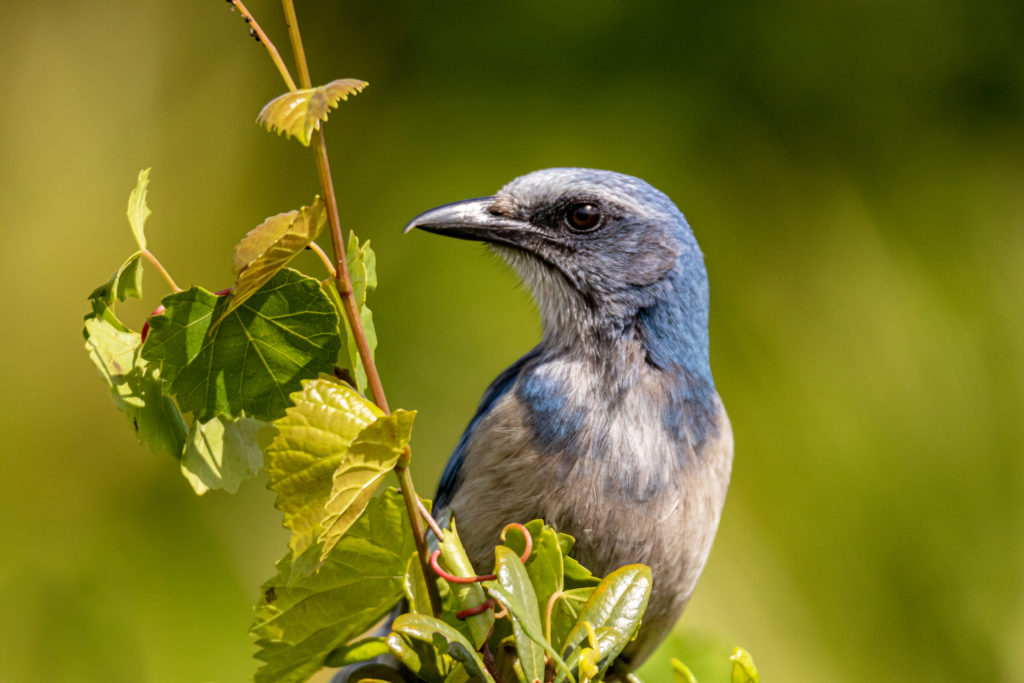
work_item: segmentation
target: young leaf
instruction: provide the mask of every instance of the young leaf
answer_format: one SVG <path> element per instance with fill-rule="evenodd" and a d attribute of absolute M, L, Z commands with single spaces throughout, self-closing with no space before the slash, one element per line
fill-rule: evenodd
<path fill-rule="evenodd" d="M 580 612 L 593 593 L 593 586 L 573 589 L 565 590 L 552 606 L 551 644 L 555 650 L 561 652 L 565 650 L 565 643 L 569 634 L 578 621 Z"/>
<path fill-rule="evenodd" d="M 758 683 L 759 679 L 757 669 L 750 654 L 741 648 L 736 647 L 730 658 L 732 662 L 732 668 L 731 679 L 732 683 Z"/>
<path fill-rule="evenodd" d="M 539 612 L 544 616 L 551 595 L 564 589 L 564 576 L 563 555 L 557 534 L 552 527 L 545 525 L 542 520 L 534 520 L 524 525 L 532 538 L 532 551 L 525 566 L 536 595 Z M 506 535 L 505 545 L 520 555 L 525 551 L 525 540 L 520 532 L 511 530 Z"/>
<path fill-rule="evenodd" d="M 599 577 L 594 576 L 591 572 L 571 556 L 563 555 L 564 575 L 565 585 L 572 588 L 593 587 L 597 585 L 600 581 Z M 560 537 L 565 534 L 559 534 Z"/>
<path fill-rule="evenodd" d="M 108 282 L 96 288 L 89 296 L 89 300 L 97 300 L 107 306 L 112 306 L 116 302 L 124 301 L 130 298 L 142 298 L 142 255 L 140 251 L 130 255 L 114 274 Z"/>
<path fill-rule="evenodd" d="M 479 654 L 468 640 L 458 631 L 444 622 L 431 616 L 407 613 L 397 617 L 392 627 L 394 632 L 403 636 L 428 643 L 439 653 L 463 664 L 470 677 L 489 683 L 493 683 L 493 679 L 487 671 Z"/>
<path fill-rule="evenodd" d="M 536 596 L 526 570 L 523 566 L 519 554 L 505 546 L 499 546 L 495 549 L 496 559 L 495 571 L 497 580 L 484 582 L 484 586 L 493 597 L 504 605 L 511 616 L 516 644 L 522 669 L 528 683 L 533 683 L 544 680 L 545 656 L 545 646 L 546 642 Z"/>
<path fill-rule="evenodd" d="M 415 680 L 427 683 L 444 683 L 455 668 L 455 662 L 450 658 L 437 650 L 432 641 L 413 637 L 404 633 L 393 631 L 385 638 L 391 654 L 401 662 L 413 675 Z"/>
<path fill-rule="evenodd" d="M 276 507 L 284 513 L 284 526 L 292 530 L 289 546 L 297 559 L 292 568 L 296 575 L 312 569 L 319 557 L 319 550 L 310 563 L 302 555 L 314 545 L 323 528 L 325 509 L 333 488 L 333 474 L 346 456 L 349 448 L 360 432 L 382 415 L 381 411 L 346 384 L 328 375 L 303 382 L 302 390 L 291 395 L 293 406 L 274 423 L 277 433 L 267 451 L 268 486 L 277 493 Z"/>
<path fill-rule="evenodd" d="M 116 325 L 105 318 L 89 316 L 85 321 L 86 348 L 91 359 L 110 388 L 117 409 L 125 413 L 135 431 L 139 443 L 145 443 L 155 452 L 180 457 L 185 443 L 186 425 L 174 402 L 163 393 L 163 384 L 156 366 L 140 358 L 137 352 L 140 342 L 140 334 L 129 331 L 114 318 Z"/>
<path fill-rule="evenodd" d="M 217 415 L 238 416 L 243 413 L 258 419 L 271 420 L 281 416 L 289 403 L 288 394 L 300 388 L 301 381 L 332 369 L 340 344 L 337 334 L 337 314 L 316 280 L 288 268 L 277 274 L 239 308 L 226 316 L 220 325 L 212 328 L 212 323 L 226 310 L 227 300 L 198 287 L 170 295 L 163 300 L 167 313 L 152 318 L 150 335 L 142 349 L 143 358 L 161 364 L 161 372 L 184 411 L 194 411 L 198 420 L 207 421 Z"/>
<path fill-rule="evenodd" d="M 130 194 L 128 204 L 127 215 L 133 234 L 140 249 L 146 249 L 146 240 L 144 232 L 144 226 L 151 213 L 147 203 L 149 176 L 151 168 L 141 170 L 138 176 L 136 185 Z"/>
<path fill-rule="evenodd" d="M 266 663 L 256 673 L 256 683 L 297 683 L 305 680 L 323 666 L 328 655 L 384 617 L 402 597 L 402 583 L 407 559 L 415 548 L 402 497 L 395 489 L 390 489 L 372 500 L 364 513 L 338 544 L 317 573 L 289 582 L 291 554 L 279 562 L 277 575 L 264 585 L 251 631 L 260 649 L 256 657 Z"/>
<path fill-rule="evenodd" d="M 414 554 L 408 561 L 403 584 L 406 601 L 412 613 L 431 615 L 433 610 L 429 598 L 427 585 L 418 556 Z"/>
<path fill-rule="evenodd" d="M 438 563 L 449 573 L 461 577 L 469 577 L 477 575 L 458 537 L 454 517 L 448 528 L 443 530 L 443 538 L 440 544 L 441 555 Z M 478 607 L 487 600 L 480 583 L 450 583 L 444 599 L 446 612 L 458 612 L 465 609 Z M 475 647 L 480 647 L 486 641 L 494 621 L 493 611 L 487 610 L 464 620 L 464 627 Z"/>
<path fill-rule="evenodd" d="M 364 509 L 370 498 L 387 473 L 392 470 L 403 450 L 410 441 L 415 412 L 397 410 L 390 415 L 380 417 L 361 431 L 349 447 L 347 453 L 334 472 L 330 496 L 324 508 L 325 516 L 319 539 L 323 544 L 322 557 L 326 556 Z"/>
<path fill-rule="evenodd" d="M 360 312 L 360 316 L 371 354 L 377 348 L 377 339 L 371 310 L 366 305 L 367 293 L 377 287 L 377 279 L 375 268 L 376 258 L 368 240 L 360 245 L 354 232 L 350 232 L 346 253 L 346 260 L 353 288 L 353 294 Z M 335 287 L 328 285 L 326 290 L 337 309 L 341 324 L 342 349 L 338 364 L 349 370 L 357 388 L 360 392 L 365 392 L 367 382 L 366 375 L 351 326 L 345 314 L 343 305 Z"/>
<path fill-rule="evenodd" d="M 581 610 L 576 624 L 566 639 L 565 647 L 570 651 L 586 638 L 588 625 L 596 630 L 606 627 L 612 627 L 613 641 L 602 645 L 602 672 L 608 669 L 614 659 L 634 636 L 647 605 L 652 585 L 651 571 L 647 566 L 636 564 L 623 567 L 606 576 L 594 590 L 590 598 Z"/>
<path fill-rule="evenodd" d="M 368 240 L 360 244 L 354 231 L 350 231 L 348 243 L 346 249 L 346 258 L 349 268 L 354 297 L 360 308 L 366 304 L 367 293 L 376 289 L 377 285 L 376 264 L 375 254 Z"/>
<path fill-rule="evenodd" d="M 326 221 L 325 207 L 318 195 L 310 206 L 269 217 L 265 221 L 245 235 L 235 248 L 234 267 L 236 278 L 227 307 L 221 317 L 225 316 L 235 310 L 284 267 L 319 235 Z"/>
<path fill-rule="evenodd" d="M 381 655 L 387 654 L 389 650 L 385 637 L 371 637 L 359 640 L 351 644 L 343 646 L 331 652 L 325 660 L 325 665 L 329 667 L 341 667 L 367 661 Z"/>
<path fill-rule="evenodd" d="M 695 676 L 685 664 L 676 658 L 671 658 L 670 661 L 672 669 L 674 683 L 697 683 Z"/>
<path fill-rule="evenodd" d="M 269 130 L 284 135 L 293 137 L 305 146 L 309 146 L 313 131 L 321 128 L 321 122 L 327 121 L 330 110 L 337 107 L 340 102 L 362 91 L 369 83 L 356 79 L 340 79 L 319 87 L 293 91 L 284 94 L 270 101 L 260 112 L 256 121 Z"/>
<path fill-rule="evenodd" d="M 246 417 L 235 419 L 218 416 L 207 422 L 195 420 L 190 429 L 181 464 L 182 472 L 197 494 L 201 495 L 212 489 L 221 489 L 234 494 L 242 481 L 256 475 L 263 465 L 263 455 L 257 436 L 260 430 L 267 427 L 267 423 Z"/>

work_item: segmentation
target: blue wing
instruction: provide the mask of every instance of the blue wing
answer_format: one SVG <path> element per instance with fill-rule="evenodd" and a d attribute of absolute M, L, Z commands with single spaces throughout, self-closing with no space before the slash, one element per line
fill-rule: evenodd
<path fill-rule="evenodd" d="M 512 388 L 526 364 L 539 355 L 539 348 L 535 348 L 502 372 L 489 386 L 484 393 L 477 410 L 461 437 L 442 474 L 433 503 L 434 509 L 439 513 L 448 505 L 458 488 L 460 471 L 465 458 L 470 436 L 479 422 L 490 410 L 496 402 Z"/>

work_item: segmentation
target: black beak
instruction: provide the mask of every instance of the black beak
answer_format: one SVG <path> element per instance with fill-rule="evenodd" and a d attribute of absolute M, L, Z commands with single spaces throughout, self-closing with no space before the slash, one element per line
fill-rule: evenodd
<path fill-rule="evenodd" d="M 481 241 L 522 247 L 524 238 L 536 231 L 528 223 L 492 212 L 495 196 L 490 196 L 449 203 L 428 211 L 416 217 L 405 227 L 403 232 L 407 233 L 415 228 L 434 233 L 468 240 Z"/>

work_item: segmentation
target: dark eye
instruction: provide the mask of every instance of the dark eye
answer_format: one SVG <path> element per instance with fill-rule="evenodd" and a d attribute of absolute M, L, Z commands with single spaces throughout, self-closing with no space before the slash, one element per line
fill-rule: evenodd
<path fill-rule="evenodd" d="M 588 231 L 597 228 L 601 221 L 602 215 L 600 208 L 594 204 L 588 203 L 577 203 L 569 207 L 566 216 L 569 228 L 578 231 Z"/>

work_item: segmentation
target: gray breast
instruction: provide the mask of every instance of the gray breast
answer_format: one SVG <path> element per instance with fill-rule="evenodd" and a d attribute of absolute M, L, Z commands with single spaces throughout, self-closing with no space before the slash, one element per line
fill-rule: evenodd
<path fill-rule="evenodd" d="M 732 455 L 732 432 L 721 402 L 714 396 L 714 433 L 706 435 L 700 452 L 678 453 L 679 446 L 690 449 L 694 440 L 674 438 L 648 400 L 650 391 L 627 392 L 604 408 L 590 395 L 569 396 L 569 400 L 589 402 L 591 408 L 576 426 L 575 443 L 591 447 L 572 453 L 542 445 L 520 397 L 512 390 L 502 397 L 474 431 L 460 477 L 461 483 L 450 504 L 465 546 L 478 572 L 491 570 L 501 529 L 509 523 L 541 518 L 578 539 L 573 555 L 596 574 L 603 575 L 625 564 L 644 563 L 652 568 L 655 586 L 641 633 L 627 653 L 638 664 L 671 628 L 687 603 L 706 560 L 717 527 L 728 484 Z M 578 370 L 571 367 L 553 367 L 553 377 Z M 578 380 L 562 386 L 576 386 L 582 395 L 589 392 Z"/>

